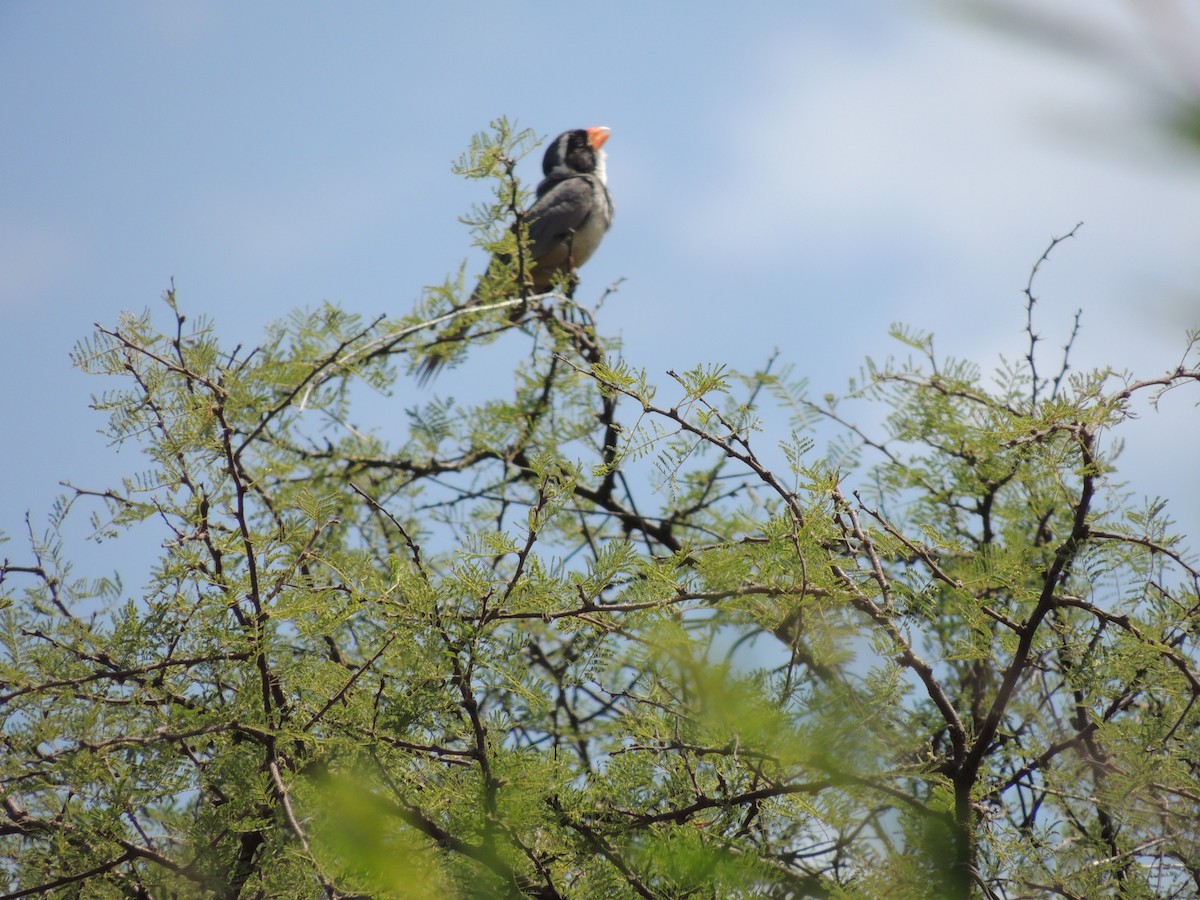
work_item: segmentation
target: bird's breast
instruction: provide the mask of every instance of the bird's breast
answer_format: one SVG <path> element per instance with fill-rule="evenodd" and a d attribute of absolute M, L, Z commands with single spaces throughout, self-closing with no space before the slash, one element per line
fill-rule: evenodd
<path fill-rule="evenodd" d="M 577 216 L 561 215 L 572 223 L 561 230 L 550 228 L 553 238 L 544 242 L 544 247 L 535 258 L 536 265 L 533 274 L 534 285 L 539 289 L 546 289 L 552 285 L 556 277 L 567 270 L 579 267 L 591 257 L 599 245 L 612 220 L 613 208 L 606 188 L 602 182 L 591 176 L 583 176 L 581 180 L 588 185 L 589 193 L 574 200 L 586 213 L 581 219 Z M 555 214 L 551 203 L 551 210 L 541 224 L 548 225 L 554 221 Z"/>
<path fill-rule="evenodd" d="M 578 267 L 588 260 L 597 248 L 610 225 L 612 216 L 610 203 L 602 185 L 596 187 L 597 196 L 592 211 L 576 231 L 571 240 L 570 252 L 571 260 Z"/>

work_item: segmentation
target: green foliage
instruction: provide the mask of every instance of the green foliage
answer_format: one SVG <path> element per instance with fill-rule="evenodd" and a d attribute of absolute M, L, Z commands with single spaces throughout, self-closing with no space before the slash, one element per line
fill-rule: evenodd
<path fill-rule="evenodd" d="M 498 387 L 468 406 L 438 397 L 404 410 L 405 434 L 395 443 L 362 422 L 360 382 L 378 393 L 395 389 L 404 353 L 420 355 L 461 299 L 461 272 L 401 319 L 366 322 L 330 305 L 280 321 L 253 351 L 225 348 L 206 321 L 189 321 L 168 291 L 169 327 L 161 331 L 150 314 L 130 315 L 78 346 L 75 363 L 118 384 L 96 398 L 113 440 L 142 450 L 145 469 L 107 491 L 78 491 L 64 499 L 53 526 L 84 508 L 105 541 L 136 526 L 157 529 L 163 546 L 153 570 L 95 582 L 74 576 L 56 530 L 30 543 L 27 562 L 4 563 L 0 618 L 4 888 L 69 896 L 586 897 L 1189 895 L 1200 882 L 1198 744 L 1197 568 L 1172 532 L 1164 501 L 1133 505 L 1117 480 L 1112 447 L 1133 397 L 1200 380 L 1194 364 L 1139 382 L 1100 372 L 1040 377 L 1034 353 L 985 380 L 978 365 L 935 355 L 932 336 L 896 329 L 910 359 L 867 364 L 844 397 L 812 401 L 786 369 L 745 375 L 705 364 L 656 386 L 616 358 L 589 311 L 561 292 L 523 299 L 524 323 L 478 311 L 460 343 L 521 327 L 536 340 L 508 395 Z M 485 247 L 519 253 L 519 235 L 500 233 L 516 199 L 510 163 L 530 145 L 503 122 L 473 143 L 459 170 L 498 181 L 501 194 L 470 217 Z M 882 408 L 878 430 L 855 425 L 847 409 Z M 780 414 L 792 416 L 794 434 L 765 435 Z M 841 432 L 819 454 L 816 423 Z M 515 275 L 491 273 L 496 298 Z"/>

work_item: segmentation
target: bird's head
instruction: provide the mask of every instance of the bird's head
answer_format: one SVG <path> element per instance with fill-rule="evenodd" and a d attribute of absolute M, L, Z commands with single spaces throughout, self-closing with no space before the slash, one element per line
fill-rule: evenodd
<path fill-rule="evenodd" d="M 597 174 L 603 182 L 605 173 L 603 145 L 610 135 L 610 129 L 606 127 L 593 127 L 564 132 L 554 139 L 548 147 L 543 160 L 543 172 L 546 177 L 554 175 Z"/>

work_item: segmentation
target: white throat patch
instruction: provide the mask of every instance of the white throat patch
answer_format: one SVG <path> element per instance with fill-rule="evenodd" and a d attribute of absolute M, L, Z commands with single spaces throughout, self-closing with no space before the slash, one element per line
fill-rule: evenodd
<path fill-rule="evenodd" d="M 596 151 L 596 166 L 593 174 L 598 178 L 601 183 L 606 185 L 606 156 L 605 152 L 602 148 Z"/>

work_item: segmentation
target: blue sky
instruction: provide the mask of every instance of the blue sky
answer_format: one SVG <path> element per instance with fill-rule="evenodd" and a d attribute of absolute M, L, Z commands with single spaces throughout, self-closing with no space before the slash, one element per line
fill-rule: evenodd
<path fill-rule="evenodd" d="M 1050 346 L 1065 340 L 1075 308 L 1086 311 L 1074 361 L 1156 375 L 1177 363 L 1186 327 L 1200 327 L 1200 160 L 1165 142 L 1148 121 L 1148 96 L 1115 71 L 1002 37 L 929 4 L 850 0 L 839 3 L 551 4 L 547 3 L 327 4 L 200 2 L 10 2 L 0 4 L 0 381 L 7 435 L 0 449 L 0 529 L 17 538 L 0 555 L 21 557 L 24 513 L 43 523 L 62 479 L 97 488 L 139 467 L 135 453 L 107 448 L 87 398 L 102 386 L 71 369 L 66 354 L 97 322 L 112 324 L 121 310 L 153 307 L 173 277 L 185 312 L 212 316 L 229 343 L 254 344 L 267 322 L 328 298 L 362 314 L 399 313 L 466 258 L 472 272 L 484 265 L 459 221 L 482 188 L 449 172 L 471 135 L 501 113 L 547 137 L 572 126 L 609 125 L 609 182 L 618 209 L 613 230 L 583 273 L 582 300 L 623 276 L 623 288 L 606 304 L 601 327 L 624 336 L 626 357 L 662 383 L 664 371 L 712 361 L 752 369 L 776 350 L 821 392 L 841 388 L 866 356 L 899 351 L 885 335 L 892 321 L 936 332 L 938 347 L 990 367 L 1024 352 L 1022 291 L 1031 266 L 1051 237 L 1085 221 L 1077 238 L 1059 247 L 1039 282 L 1041 332 Z M 1128 429 L 1127 472 L 1134 494 L 1164 494 L 1193 533 L 1200 529 L 1200 425 L 1192 396 L 1179 395 Z M 1152 66 L 1161 49 L 1120 0 L 1062 0 L 1057 9 L 1078 14 Z M 467 364 L 439 378 L 436 389 L 467 394 L 481 373 Z M 383 418 L 409 401 L 402 395 L 371 407 Z M 531 187 L 538 177 L 537 154 L 522 169 Z"/>

